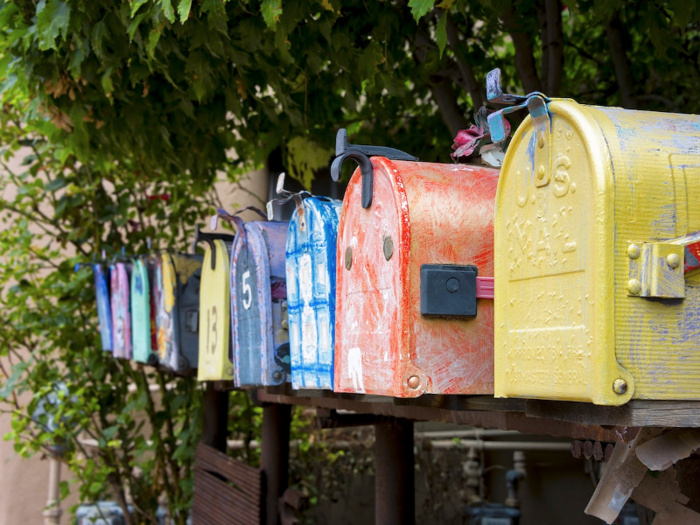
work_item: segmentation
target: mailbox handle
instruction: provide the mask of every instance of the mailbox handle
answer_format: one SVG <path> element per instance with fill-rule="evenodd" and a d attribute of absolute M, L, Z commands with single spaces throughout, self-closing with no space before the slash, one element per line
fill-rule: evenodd
<path fill-rule="evenodd" d="M 195 252 L 196 246 L 199 242 L 206 242 L 209 246 L 212 253 L 211 260 L 211 269 L 215 271 L 216 265 L 216 256 L 214 240 L 222 240 L 225 242 L 233 242 L 234 237 L 230 234 L 214 233 L 204 233 L 200 231 L 200 226 L 196 224 L 195 235 L 192 247 L 193 254 Z"/>
<path fill-rule="evenodd" d="M 347 133 L 346 129 L 342 128 L 338 132 L 336 138 L 336 157 L 331 166 L 331 176 L 334 182 L 340 181 L 342 164 L 345 159 L 352 159 L 359 165 L 362 175 L 362 207 L 366 209 L 371 206 L 373 189 L 373 169 L 369 157 L 374 156 L 381 156 L 391 160 L 416 161 L 420 159 L 398 149 L 388 147 L 350 144 L 347 139 Z"/>

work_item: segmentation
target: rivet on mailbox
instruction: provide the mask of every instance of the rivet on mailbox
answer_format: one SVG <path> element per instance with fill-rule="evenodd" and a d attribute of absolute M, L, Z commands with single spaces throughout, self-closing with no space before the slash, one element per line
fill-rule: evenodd
<path fill-rule="evenodd" d="M 206 246 L 202 268 L 200 292 L 200 305 L 201 325 L 199 333 L 198 381 L 217 380 L 233 380 L 233 366 L 232 343 L 230 335 L 230 312 L 231 308 L 230 291 L 230 257 L 234 236 L 229 234 L 215 233 L 202 233 L 197 225 L 194 243 L 205 242 Z M 212 220 L 212 229 L 216 229 L 216 221 Z"/>
<path fill-rule="evenodd" d="M 154 282 L 152 288 L 156 310 L 157 346 L 159 364 L 180 373 L 184 373 L 196 367 L 198 362 L 199 300 L 202 260 L 202 255 L 174 254 L 163 252 L 157 256 Z"/>
<path fill-rule="evenodd" d="M 295 389 L 313 388 L 333 389 L 333 366 L 335 331 L 336 273 L 336 250 L 337 232 L 341 201 L 323 197 L 309 196 L 303 200 L 301 194 L 286 193 L 280 185 L 277 192 L 285 197 L 276 201 L 295 200 L 296 208 L 290 222 L 286 243 L 286 269 L 292 385 Z"/>
<path fill-rule="evenodd" d="M 347 188 L 339 223 L 336 322 L 336 344 L 334 390 L 414 398 L 424 393 L 445 394 L 487 394 L 493 392 L 493 219 L 498 170 L 472 165 L 419 163 L 414 157 L 393 149 L 348 144 L 346 135 L 342 129 L 338 136 L 331 174 L 337 181 L 343 159 L 351 158 L 360 164 Z"/>
<path fill-rule="evenodd" d="M 694 254 L 700 253 L 700 214 L 694 212 L 700 197 L 700 130 L 697 116 L 584 106 L 567 99 L 548 99 L 536 93 L 523 104 L 531 113 L 517 129 L 507 150 L 498 187 L 495 227 L 495 364 L 495 395 L 502 397 L 520 397 L 590 402 L 605 405 L 620 405 L 632 399 L 700 399 L 700 344 L 697 339 L 700 312 L 700 264 Z M 499 111 L 488 118 L 498 122 L 503 116 Z M 542 167 L 545 175 L 540 179 L 535 175 Z M 543 136 L 544 148 L 536 147 Z"/>
<path fill-rule="evenodd" d="M 234 372 L 234 384 L 239 387 L 278 385 L 290 380 L 289 333 L 285 325 L 287 321 L 287 301 L 285 267 L 285 244 L 289 223 L 276 221 L 253 221 L 245 223 L 237 216 L 233 216 L 237 229 L 231 256 L 231 283 Z M 256 209 L 251 208 L 265 218 L 265 214 Z"/>

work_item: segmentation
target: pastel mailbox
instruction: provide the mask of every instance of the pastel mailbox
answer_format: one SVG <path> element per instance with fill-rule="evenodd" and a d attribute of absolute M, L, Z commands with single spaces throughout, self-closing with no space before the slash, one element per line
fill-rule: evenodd
<path fill-rule="evenodd" d="M 155 279 L 152 286 L 156 311 L 157 349 L 159 364 L 178 373 L 184 373 L 196 367 L 198 362 L 199 336 L 199 302 L 202 255 L 174 254 L 163 252 L 156 257 Z"/>
<path fill-rule="evenodd" d="M 150 284 L 153 278 L 154 270 L 154 262 L 148 258 L 136 258 L 133 262 L 131 277 L 131 321 L 132 343 L 132 357 L 134 361 L 151 365 L 157 364 L 158 358 L 155 352 L 157 346 L 154 298 L 150 288 Z"/>
<path fill-rule="evenodd" d="M 230 333 L 230 311 L 231 307 L 230 292 L 230 253 L 234 237 L 230 235 L 213 233 L 201 233 L 197 227 L 195 243 L 206 242 L 201 281 L 200 296 L 201 327 L 199 333 L 199 354 L 198 381 L 215 380 L 233 380 L 233 360 Z"/>
<path fill-rule="evenodd" d="M 493 229 L 494 201 L 499 171 L 494 169 L 471 165 L 422 163 L 404 160 L 390 160 L 387 156 L 403 159 L 412 157 L 395 150 L 349 145 L 344 134 L 340 134 L 336 146 L 338 156 L 330 171 L 337 180 L 340 164 L 346 158 L 354 158 L 360 165 L 350 180 L 343 203 L 339 226 L 337 257 L 336 341 L 334 390 L 402 397 L 416 397 L 424 393 L 443 394 L 485 394 L 493 392 Z M 385 156 L 366 157 L 378 153 Z"/>
<path fill-rule="evenodd" d="M 104 267 L 101 263 L 91 263 L 90 266 L 93 271 L 99 326 L 102 347 L 103 351 L 112 351 L 112 326 L 111 305 L 109 291 L 109 270 Z M 76 272 L 86 265 L 79 263 L 74 268 Z"/>
<path fill-rule="evenodd" d="M 336 250 L 337 232 L 341 201 L 320 197 L 310 197 L 303 200 L 299 199 L 290 223 L 286 243 L 286 269 L 292 385 L 296 389 L 332 389 L 335 323 L 335 304 Z"/>
<path fill-rule="evenodd" d="M 131 316 L 130 303 L 130 279 L 129 274 L 131 270 L 131 265 L 123 262 L 117 262 L 110 267 L 110 291 L 113 334 L 113 355 L 118 358 L 131 359 L 132 354 Z"/>
<path fill-rule="evenodd" d="M 520 103 L 530 108 L 530 114 L 516 131 L 507 151 L 498 188 L 495 227 L 495 328 L 495 392 L 497 396 L 580 401 L 617 406 L 631 399 L 700 399 L 700 251 L 700 116 L 667 114 L 580 105 L 571 100 L 549 100 L 536 96 Z"/>
<path fill-rule="evenodd" d="M 238 227 L 231 255 L 231 293 L 232 301 L 231 322 L 233 330 L 234 384 L 239 387 L 278 385 L 290 380 L 290 367 L 285 268 L 285 245 L 289 223 L 274 221 L 255 221 L 243 223 L 239 217 L 234 217 Z"/>

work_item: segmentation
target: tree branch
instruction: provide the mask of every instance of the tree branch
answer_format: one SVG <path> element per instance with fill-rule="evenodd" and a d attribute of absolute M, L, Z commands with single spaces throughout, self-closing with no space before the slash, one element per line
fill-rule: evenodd
<path fill-rule="evenodd" d="M 617 10 L 608 22 L 605 29 L 608 41 L 611 59 L 612 59 L 618 85 L 620 90 L 622 106 L 629 109 L 637 109 L 638 103 L 635 94 L 634 85 L 634 81 L 628 59 L 625 51 L 622 32 L 622 24 Z"/>
<path fill-rule="evenodd" d="M 469 92 L 475 112 L 484 104 L 484 98 L 481 87 L 478 83 L 470 64 L 465 60 L 459 48 L 460 41 L 457 27 L 447 11 L 444 16 L 446 16 L 446 29 L 448 45 L 454 54 L 456 63 L 461 74 L 463 80 L 466 85 L 466 90 Z"/>
<path fill-rule="evenodd" d="M 439 77 L 431 76 L 429 82 L 429 87 L 432 97 L 437 104 L 444 122 L 452 136 L 456 136 L 459 131 L 468 127 L 468 123 L 462 114 L 462 111 L 457 102 L 457 98 L 450 83 Z M 427 54 L 427 50 L 432 44 L 429 38 L 420 30 L 416 33 L 414 42 L 415 44 L 414 56 L 416 61 L 420 64 L 424 64 Z"/>
<path fill-rule="evenodd" d="M 546 48 L 542 51 L 548 55 L 547 73 L 545 87 L 547 95 L 555 97 L 560 94 L 563 71 L 563 42 L 562 19 L 561 13 L 562 9 L 561 0 L 545 0 L 546 35 L 547 39 Z"/>
<path fill-rule="evenodd" d="M 538 75 L 535 64 L 532 44 L 530 40 L 530 36 L 520 22 L 513 7 L 512 7 L 502 15 L 502 20 L 506 29 L 512 38 L 515 49 L 515 64 L 524 89 L 527 93 L 537 91 L 542 91 L 542 84 Z"/>

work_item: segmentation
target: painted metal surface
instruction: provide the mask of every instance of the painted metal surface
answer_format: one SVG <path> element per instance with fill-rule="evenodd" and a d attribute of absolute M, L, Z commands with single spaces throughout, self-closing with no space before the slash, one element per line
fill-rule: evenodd
<path fill-rule="evenodd" d="M 100 334 L 102 347 L 103 351 L 107 351 L 112 352 L 112 344 L 113 336 L 111 306 L 109 291 L 109 270 L 105 268 L 102 264 L 92 264 L 93 269 Z"/>
<path fill-rule="evenodd" d="M 554 100 L 547 105 L 551 124 L 542 134 L 535 131 L 529 116 L 518 129 L 508 149 L 498 189 L 495 241 L 496 267 L 495 395 L 500 396 L 582 401 L 618 406 L 632 399 L 700 399 L 700 272 L 684 271 L 685 245 L 692 254 L 693 239 L 686 237 L 700 230 L 700 118 L 692 115 L 677 115 L 583 106 L 569 100 Z M 679 298 L 673 279 L 682 279 L 684 298 Z M 639 247 L 640 261 L 653 266 L 641 268 L 634 245 Z"/>
<path fill-rule="evenodd" d="M 348 185 L 340 217 L 337 256 L 336 344 L 334 390 L 415 398 L 424 393 L 447 394 L 489 394 L 493 388 L 493 300 L 478 297 L 478 316 L 468 319 L 423 317 L 420 312 L 421 266 L 427 264 L 474 265 L 482 278 L 493 277 L 493 230 L 494 200 L 499 170 L 467 165 L 450 165 L 397 161 L 375 157 L 371 159 L 374 173 L 373 203 L 366 209 L 362 207 L 361 173 L 357 169 Z"/>
<path fill-rule="evenodd" d="M 157 351 L 160 365 L 178 372 L 185 372 L 198 365 L 199 296 L 202 260 L 202 255 L 171 254 L 163 252 L 156 258 L 155 279 L 152 287 L 156 309 Z"/>
<path fill-rule="evenodd" d="M 110 288 L 111 308 L 113 332 L 113 354 L 115 358 L 131 359 L 132 354 L 131 316 L 130 305 L 130 280 L 129 275 L 131 268 L 131 264 L 122 262 L 118 262 L 110 267 Z"/>
<path fill-rule="evenodd" d="M 220 239 L 211 240 L 213 247 L 207 244 L 205 251 L 200 292 L 200 308 L 202 319 L 202 325 L 199 335 L 199 356 L 198 381 L 213 380 L 233 380 L 232 348 L 230 334 L 230 311 L 231 307 L 230 292 L 230 273 L 229 260 L 230 245 Z M 212 269 L 212 256 L 216 260 Z"/>
<path fill-rule="evenodd" d="M 231 323 L 233 331 L 234 385 L 241 387 L 275 385 L 290 381 L 290 366 L 285 263 L 285 245 L 289 222 L 274 222 L 252 221 L 238 229 L 232 250 L 231 261 Z"/>
<path fill-rule="evenodd" d="M 342 202 L 322 197 L 311 197 L 303 200 L 301 213 L 296 209 L 290 222 L 286 243 L 286 273 L 292 384 L 293 388 L 333 389 L 333 364 L 335 332 L 336 260 L 337 229 Z"/>
<path fill-rule="evenodd" d="M 151 262 L 137 257 L 133 263 L 131 278 L 131 287 L 132 355 L 133 361 L 153 365 L 157 362 L 157 356 L 154 351 L 157 347 L 155 317 L 155 309 L 151 308 L 152 296 L 150 285 L 153 271 Z"/>

